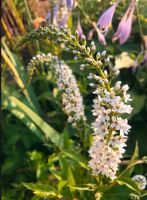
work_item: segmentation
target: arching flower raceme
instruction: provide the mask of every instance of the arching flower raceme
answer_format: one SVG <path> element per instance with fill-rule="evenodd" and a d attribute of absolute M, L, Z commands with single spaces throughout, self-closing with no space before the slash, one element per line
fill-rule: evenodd
<path fill-rule="evenodd" d="M 107 71 L 105 69 L 104 73 L 105 78 L 103 78 L 94 74 L 89 75 L 88 78 L 98 82 L 96 90 L 93 92 L 96 96 L 95 100 L 94 98 L 93 111 L 92 109 L 93 114 L 96 118 L 95 122 L 92 123 L 93 133 L 93 141 L 91 146 L 89 152 L 91 159 L 89 162 L 89 165 L 92 169 L 93 175 L 101 174 L 106 176 L 113 180 L 116 178 L 116 173 L 118 169 L 118 166 L 125 151 L 126 144 L 127 138 L 128 133 L 131 127 L 128 124 L 128 120 L 120 116 L 125 113 L 130 114 L 132 110 L 131 106 L 126 103 L 131 101 L 130 96 L 127 92 L 129 88 L 128 85 L 121 86 L 121 82 L 119 80 L 112 88 L 111 86 L 109 90 L 104 87 L 105 83 L 108 83 L 110 78 Z M 115 67 L 111 69 L 110 73 L 117 77 L 119 70 Z M 103 56 L 106 53 L 102 53 Z M 106 59 L 107 63 L 109 59 Z M 90 83 L 91 86 L 95 86 L 93 85 Z"/>
<path fill-rule="evenodd" d="M 62 100 L 66 114 L 68 115 L 68 122 L 72 123 L 73 126 L 75 126 L 77 121 L 83 120 L 84 122 L 86 119 L 86 118 L 84 114 L 84 109 L 82 96 L 81 95 L 74 75 L 73 74 L 71 69 L 70 69 L 63 61 L 56 65 L 55 66 L 55 72 L 57 75 L 57 84 L 60 91 L 61 89 L 62 93 Z"/>
<path fill-rule="evenodd" d="M 100 17 L 97 23 L 97 25 L 101 31 L 106 32 L 107 32 L 112 22 L 112 19 L 117 5 L 119 1 L 117 0 L 112 6 L 105 11 L 104 12 Z"/>
<path fill-rule="evenodd" d="M 30 72 L 31 77 L 32 75 L 33 70 L 34 72 L 35 67 L 40 66 L 38 65 L 45 63 L 54 73 L 57 81 L 57 85 L 60 92 L 61 91 L 63 107 L 64 107 L 64 110 L 68 117 L 68 122 L 69 122 L 74 126 L 76 126 L 76 123 L 80 121 L 80 120 L 85 121 L 86 119 L 84 112 L 83 98 L 82 98 L 76 79 L 68 65 L 63 62 L 65 61 L 60 61 L 57 57 L 52 55 L 53 54 L 48 53 L 47 55 L 43 54 L 39 54 L 35 57 L 32 58 L 28 65 L 28 69 Z"/>
<path fill-rule="evenodd" d="M 136 0 L 132 0 L 132 1 L 129 6 L 129 7 L 126 12 L 124 16 L 122 18 L 118 26 L 117 30 L 112 39 L 113 42 L 117 40 L 118 38 L 121 45 L 122 44 L 126 42 L 130 35 L 131 31 L 133 16 L 134 11 L 136 6 Z"/>

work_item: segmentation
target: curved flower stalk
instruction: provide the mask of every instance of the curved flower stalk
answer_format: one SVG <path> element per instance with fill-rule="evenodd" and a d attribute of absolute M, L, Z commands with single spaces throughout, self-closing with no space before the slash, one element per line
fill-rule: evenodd
<path fill-rule="evenodd" d="M 55 74 L 56 76 L 58 89 L 62 92 L 62 100 L 64 108 L 65 113 L 68 115 L 68 122 L 72 123 L 73 127 L 77 125 L 75 124 L 81 120 L 85 121 L 86 119 L 84 112 L 83 98 L 82 97 L 74 75 L 73 75 L 72 71 L 69 67 L 69 66 L 64 63 L 64 61 L 59 61 L 57 57 L 52 55 L 49 52 L 47 55 L 43 54 L 38 54 L 37 56 L 33 57 L 31 61 L 29 62 L 28 67 L 27 67 L 30 73 L 31 76 L 31 78 L 36 67 L 43 63 L 49 66 Z"/>
<path fill-rule="evenodd" d="M 119 73 L 118 67 L 112 67 L 109 57 L 106 57 L 106 51 L 96 53 L 96 47 L 93 41 L 89 46 L 88 46 L 84 35 L 79 43 L 78 34 L 72 35 L 70 30 L 63 28 L 59 30 L 57 27 L 51 26 L 38 29 L 38 31 L 33 32 L 23 38 L 17 46 L 20 46 L 28 41 L 35 39 L 44 38 L 53 39 L 58 43 L 64 43 L 68 49 L 72 50 L 75 55 L 75 57 L 81 59 L 83 63 L 81 66 L 87 68 L 94 68 L 97 72 L 94 74 L 89 74 L 88 78 L 94 81 L 89 85 L 95 88 L 94 94 L 97 96 L 94 100 L 93 111 L 92 109 L 93 115 L 97 117 L 95 121 L 92 125 L 93 131 L 93 141 L 89 152 L 91 159 L 89 164 L 92 169 L 93 175 L 97 176 L 97 175 L 101 174 L 106 176 L 111 179 L 115 179 L 117 170 L 125 149 L 127 138 L 128 133 L 131 127 L 128 125 L 128 121 L 123 115 L 127 113 L 131 113 L 132 109 L 131 105 L 127 105 L 128 102 L 131 101 L 130 96 L 127 92 L 129 88 L 128 85 L 121 86 L 121 82 L 116 82 L 116 84 L 113 84 L 115 78 Z"/>
<path fill-rule="evenodd" d="M 122 44 L 126 42 L 130 35 L 131 31 L 133 16 L 134 11 L 136 6 L 136 0 L 132 0 L 132 1 L 129 6 L 125 14 L 121 20 L 118 26 L 117 30 L 112 39 L 113 42 L 117 40 L 118 38 L 121 45 Z"/>

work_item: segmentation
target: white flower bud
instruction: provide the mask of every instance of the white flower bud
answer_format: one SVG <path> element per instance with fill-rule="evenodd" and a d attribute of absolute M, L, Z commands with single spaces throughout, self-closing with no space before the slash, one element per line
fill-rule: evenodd
<path fill-rule="evenodd" d="M 97 63 L 98 66 L 102 66 L 104 64 L 102 62 L 98 60 Z"/>
<path fill-rule="evenodd" d="M 90 48 L 88 46 L 87 49 L 88 55 L 90 52 Z"/>
<path fill-rule="evenodd" d="M 144 190 L 146 188 L 147 182 L 146 177 L 142 175 L 135 175 L 132 179 L 137 185 L 140 190 Z"/>
<path fill-rule="evenodd" d="M 90 58 L 84 58 L 88 61 L 86 62 L 92 63 L 94 61 Z"/>
<path fill-rule="evenodd" d="M 76 54 L 78 52 L 75 50 L 73 50 L 73 54 Z"/>
<path fill-rule="evenodd" d="M 109 57 L 104 61 L 107 63 L 111 62 L 110 61 L 110 58 Z"/>
<path fill-rule="evenodd" d="M 120 72 L 118 69 L 116 72 L 115 70 L 114 76 L 118 76 Z"/>
<path fill-rule="evenodd" d="M 105 50 L 104 51 L 103 50 L 101 54 L 103 57 L 106 56 L 106 50 Z"/>
<path fill-rule="evenodd" d="M 92 51 L 95 51 L 96 49 L 96 47 L 93 41 L 92 41 L 90 45 Z"/>
<path fill-rule="evenodd" d="M 96 54 L 96 59 L 98 60 L 100 57 L 101 56 L 99 52 Z"/>
<path fill-rule="evenodd" d="M 81 48 L 81 50 L 85 50 L 86 49 L 84 45 L 82 45 Z"/>
<path fill-rule="evenodd" d="M 91 87 L 95 87 L 95 84 L 93 83 L 89 83 L 90 88 Z"/>
<path fill-rule="evenodd" d="M 93 79 L 93 76 L 90 74 L 86 77 L 91 80 Z"/>
<path fill-rule="evenodd" d="M 107 78 L 108 75 L 107 70 L 104 70 L 104 73 Z"/>
<path fill-rule="evenodd" d="M 124 85 L 122 88 L 122 91 L 125 92 L 129 89 L 129 86 L 128 85 Z"/>

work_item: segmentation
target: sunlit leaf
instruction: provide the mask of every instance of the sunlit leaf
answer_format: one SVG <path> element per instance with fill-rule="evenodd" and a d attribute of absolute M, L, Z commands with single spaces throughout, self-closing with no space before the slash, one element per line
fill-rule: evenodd
<path fill-rule="evenodd" d="M 58 194 L 57 190 L 50 186 L 42 184 L 27 183 L 23 183 L 24 186 L 30 190 L 32 190 L 34 194 L 39 196 L 42 197 L 55 197 L 62 198 L 62 195 Z"/>
<path fill-rule="evenodd" d="M 136 183 L 132 180 L 130 178 L 122 177 L 123 178 L 119 179 L 116 180 L 119 185 L 124 185 L 131 189 L 132 190 L 138 193 L 139 195 L 140 193 L 140 192 Z"/>
<path fill-rule="evenodd" d="M 75 151 L 67 150 L 68 151 L 64 150 L 62 153 L 68 157 L 78 162 L 81 167 L 86 168 L 87 168 L 87 163 L 85 159 L 80 153 L 76 153 Z"/>
<path fill-rule="evenodd" d="M 4 102 L 5 105 L 10 104 L 11 106 L 19 108 L 22 112 L 22 114 L 24 114 L 31 119 L 31 120 L 44 134 L 44 141 L 47 142 L 49 140 L 51 140 L 53 144 L 54 144 L 60 148 L 62 143 L 61 137 L 60 136 L 58 132 L 56 131 L 50 126 L 33 111 L 27 106 L 23 103 L 18 100 L 18 99 L 13 96 L 12 96 L 7 99 L 7 102 Z"/>

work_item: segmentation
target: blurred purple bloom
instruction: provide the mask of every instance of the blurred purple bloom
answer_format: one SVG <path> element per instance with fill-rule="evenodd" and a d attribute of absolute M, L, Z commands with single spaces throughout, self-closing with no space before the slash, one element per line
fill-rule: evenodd
<path fill-rule="evenodd" d="M 106 42 L 105 37 L 97 27 L 97 33 L 98 39 L 101 44 L 106 45 Z"/>
<path fill-rule="evenodd" d="M 88 34 L 87 38 L 88 40 L 92 40 L 94 32 L 96 31 L 97 32 L 97 36 L 100 43 L 104 45 L 106 45 L 106 42 L 105 37 L 103 33 L 101 33 L 100 29 L 96 26 L 94 26 L 94 29 L 91 29 Z"/>
<path fill-rule="evenodd" d="M 51 12 L 49 11 L 45 18 L 46 20 L 50 20 L 51 16 Z"/>
<path fill-rule="evenodd" d="M 55 25 L 57 25 L 58 21 L 57 23 L 59 11 L 59 4 L 58 3 L 54 6 L 53 11 L 53 16 L 52 23 Z"/>
<path fill-rule="evenodd" d="M 66 25 L 68 18 L 68 14 L 67 13 L 65 14 L 64 15 L 61 20 L 59 24 L 59 27 L 64 27 Z"/>
<path fill-rule="evenodd" d="M 129 7 L 126 12 L 122 19 L 121 20 L 118 26 L 117 30 L 112 39 L 113 42 L 117 40 L 118 38 L 121 45 L 122 44 L 126 42 L 130 35 L 131 31 L 133 16 L 133 15 L 135 8 L 136 4 L 136 0 L 132 0 L 132 1 L 129 6 Z"/>
<path fill-rule="evenodd" d="M 79 40 L 81 40 L 83 33 L 83 32 L 80 21 L 80 16 L 78 16 L 78 21 L 76 31 L 77 31 L 79 36 Z"/>
<path fill-rule="evenodd" d="M 93 36 L 95 30 L 93 29 L 89 31 L 88 34 L 87 38 L 88 40 L 92 40 Z"/>
<path fill-rule="evenodd" d="M 143 60 L 143 64 L 147 64 L 147 50 L 145 50 L 145 52 Z"/>
<path fill-rule="evenodd" d="M 143 53 L 142 50 L 137 56 L 135 60 L 134 61 L 133 65 L 132 66 L 132 72 L 133 74 L 137 71 L 136 70 L 140 63 L 139 60 L 140 56 L 141 57 Z"/>
<path fill-rule="evenodd" d="M 104 12 L 100 17 L 97 23 L 98 26 L 100 30 L 105 31 L 103 32 L 107 32 L 109 28 L 111 23 L 112 23 L 112 19 L 117 5 L 119 1 L 117 0 L 112 6 L 105 11 Z"/>
<path fill-rule="evenodd" d="M 68 9 L 72 9 L 74 2 L 74 0 L 66 0 Z"/>
<path fill-rule="evenodd" d="M 132 73 L 134 74 L 135 73 L 138 66 L 141 65 L 146 65 L 147 63 L 147 50 L 143 51 L 145 52 L 142 51 L 139 53 L 134 61 L 133 65 L 132 66 Z"/>

